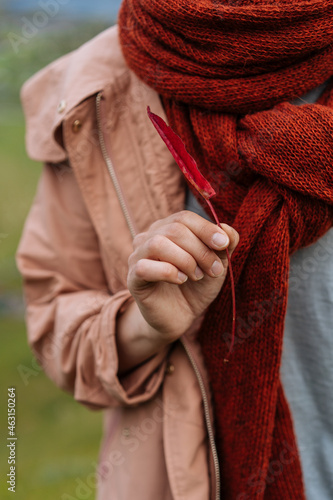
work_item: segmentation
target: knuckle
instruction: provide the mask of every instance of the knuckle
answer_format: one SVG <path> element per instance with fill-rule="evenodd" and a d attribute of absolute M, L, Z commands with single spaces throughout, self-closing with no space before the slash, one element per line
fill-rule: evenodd
<path fill-rule="evenodd" d="M 178 212 L 173 215 L 173 220 L 174 222 L 178 222 L 183 223 L 188 220 L 189 214 L 190 213 L 186 210 L 183 210 Z"/>
<path fill-rule="evenodd" d="M 213 260 L 213 258 L 212 251 L 206 246 L 201 249 L 199 256 L 200 261 L 205 263 L 208 264 L 209 264 L 209 262 Z"/>
<path fill-rule="evenodd" d="M 152 254 L 156 254 L 158 252 L 165 242 L 165 237 L 161 235 L 157 234 L 159 235 L 155 235 L 150 238 L 147 243 L 147 249 L 150 255 Z"/>
<path fill-rule="evenodd" d="M 136 263 L 133 270 L 134 274 L 139 278 L 144 278 L 146 271 L 146 266 L 144 261 L 140 259 Z"/>
<path fill-rule="evenodd" d="M 194 271 L 197 265 L 195 259 L 190 255 L 188 254 L 182 258 L 182 264 L 185 270 L 189 270 Z"/>
<path fill-rule="evenodd" d="M 137 246 L 140 246 L 144 238 L 144 234 L 143 232 L 141 233 L 136 234 L 133 240 L 133 248 L 135 249 L 139 247 Z"/>
<path fill-rule="evenodd" d="M 157 228 L 160 223 L 160 220 L 156 220 L 150 225 L 149 229 L 149 233 L 151 231 L 153 231 Z"/>
<path fill-rule="evenodd" d="M 184 225 L 179 222 L 172 222 L 166 229 L 166 234 L 170 237 L 174 239 L 177 239 L 181 237 L 184 233 Z"/>
<path fill-rule="evenodd" d="M 173 276 L 173 268 L 171 266 L 167 265 L 165 265 L 163 269 L 163 277 L 167 279 L 171 279 Z"/>
<path fill-rule="evenodd" d="M 135 252 L 133 252 L 129 255 L 128 260 L 128 267 L 131 268 L 135 260 Z"/>
<path fill-rule="evenodd" d="M 200 221 L 198 223 L 198 230 L 199 234 L 201 234 L 205 236 L 210 236 L 211 232 L 216 232 L 215 225 L 209 221 L 201 217 Z"/>

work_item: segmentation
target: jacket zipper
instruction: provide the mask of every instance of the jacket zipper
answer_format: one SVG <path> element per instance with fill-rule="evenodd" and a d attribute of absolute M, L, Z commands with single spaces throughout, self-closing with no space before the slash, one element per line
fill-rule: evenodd
<path fill-rule="evenodd" d="M 211 450 L 213 458 L 215 472 L 216 488 L 215 500 L 220 500 L 220 474 L 218 457 L 214 437 L 213 428 L 210 416 L 207 393 L 205 387 L 202 376 L 189 348 L 186 344 L 183 339 L 180 339 L 192 366 L 198 381 L 203 401 L 205 418 Z M 99 92 L 96 98 L 96 106 L 97 118 L 99 141 L 103 157 L 106 164 L 118 198 L 122 211 L 133 239 L 135 237 L 136 233 L 131 219 L 117 178 L 113 164 L 107 150 L 102 129 L 101 110 L 101 106 L 102 92 Z"/>
<path fill-rule="evenodd" d="M 101 118 L 101 104 L 102 92 L 99 92 L 96 98 L 96 108 L 98 128 L 99 141 L 103 157 L 106 164 L 112 181 L 116 192 L 117 197 L 119 202 L 127 224 L 131 234 L 132 238 L 134 238 L 136 234 L 133 224 L 128 211 L 126 205 L 115 171 L 113 164 L 107 150 L 102 129 Z"/>
<path fill-rule="evenodd" d="M 215 442 L 213 428 L 210 416 L 209 409 L 208 399 L 207 394 L 201 373 L 194 359 L 190 349 L 182 338 L 179 338 L 189 359 L 197 378 L 202 396 L 207 430 L 212 453 L 215 473 L 216 489 L 215 496 L 215 500 L 220 500 L 220 472 L 218 456 Z"/>

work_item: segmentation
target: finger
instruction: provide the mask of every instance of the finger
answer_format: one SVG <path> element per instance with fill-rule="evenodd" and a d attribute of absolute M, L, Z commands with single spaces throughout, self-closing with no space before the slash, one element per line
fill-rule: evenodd
<path fill-rule="evenodd" d="M 226 248 L 230 243 L 228 235 L 222 228 L 191 211 L 186 210 L 173 214 L 168 218 L 170 223 L 180 223 L 184 225 L 189 229 L 206 245 L 211 249 L 220 251 Z"/>
<path fill-rule="evenodd" d="M 147 259 L 141 259 L 132 267 L 129 278 L 129 288 L 135 289 L 145 287 L 148 283 L 152 283 L 161 281 L 173 284 L 181 284 L 188 280 L 188 276 L 178 269 L 173 265 L 167 262 L 156 261 Z"/>
<path fill-rule="evenodd" d="M 225 253 L 223 252 L 220 259 L 220 252 L 229 245 L 230 241 L 228 234 L 222 228 L 211 222 L 192 212 L 184 210 L 163 219 L 155 221 L 150 227 L 148 232 L 139 234 L 135 239 L 135 248 L 139 252 L 131 257 L 131 261 L 141 258 L 150 258 L 159 259 L 158 254 L 151 254 L 143 250 L 145 242 L 149 240 L 149 235 L 154 235 L 163 234 L 194 257 L 199 267 L 207 274 L 212 277 L 221 276 L 225 262 Z M 235 235 L 230 228 L 230 226 L 226 225 L 230 234 Z"/>
<path fill-rule="evenodd" d="M 148 258 L 170 262 L 181 270 L 193 280 L 197 281 L 203 277 L 205 273 L 212 277 L 219 277 L 223 272 L 223 266 L 221 261 L 214 251 L 210 249 L 195 235 L 184 225 L 178 223 L 174 223 L 159 229 L 166 234 L 157 234 L 153 236 L 137 249 L 137 255 L 141 258 Z"/>
<path fill-rule="evenodd" d="M 223 229 L 228 236 L 230 242 L 228 248 L 230 256 L 231 255 L 237 246 L 239 242 L 239 235 L 237 231 L 232 227 L 224 223 L 221 224 L 221 225 Z"/>
<path fill-rule="evenodd" d="M 167 262 L 178 268 L 181 271 L 193 280 L 196 281 L 204 277 L 204 273 L 198 266 L 196 261 L 191 254 L 187 252 L 165 236 L 161 235 L 153 235 L 141 248 L 142 256 L 154 260 L 158 260 L 163 262 Z"/>

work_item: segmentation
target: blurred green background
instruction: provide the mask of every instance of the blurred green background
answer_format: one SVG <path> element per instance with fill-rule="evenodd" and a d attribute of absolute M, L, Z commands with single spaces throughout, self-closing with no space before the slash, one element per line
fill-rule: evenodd
<path fill-rule="evenodd" d="M 5 12 L 0 8 L 0 209 L 0 325 L 1 339 L 0 364 L 0 499 L 14 498 L 21 500 L 32 500 L 47 499 L 72 500 L 82 498 L 87 500 L 95 498 L 90 476 L 94 471 L 94 463 L 97 459 L 101 435 L 102 416 L 100 412 L 93 412 L 81 406 L 53 385 L 39 369 L 27 345 L 24 321 L 20 276 L 16 269 L 14 257 L 24 222 L 33 198 L 42 166 L 32 161 L 26 157 L 24 142 L 24 120 L 19 101 L 19 90 L 23 82 L 31 75 L 51 61 L 77 47 L 113 23 L 95 20 L 79 21 L 75 19 L 55 18 L 16 51 L 10 42 L 9 33 L 20 33 L 22 26 L 22 15 Z M 17 446 L 16 451 L 16 493 L 7 492 L 6 474 L 9 473 L 7 439 L 7 387 L 16 387 L 17 408 L 16 423 Z M 78 483 L 86 485 L 84 496 L 77 495 Z"/>

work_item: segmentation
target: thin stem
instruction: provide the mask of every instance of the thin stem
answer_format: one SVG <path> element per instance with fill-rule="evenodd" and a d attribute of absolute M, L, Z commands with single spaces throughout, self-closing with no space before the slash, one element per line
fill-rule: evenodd
<path fill-rule="evenodd" d="M 235 289 L 234 278 L 232 269 L 231 260 L 228 248 L 226 248 L 226 255 L 227 257 L 230 276 L 232 296 L 233 317 L 232 322 L 232 330 L 231 343 L 226 358 L 225 356 L 224 362 L 229 362 L 229 357 L 232 351 L 234 345 L 235 335 L 235 330 L 236 310 L 236 306 Z M 219 220 L 210 200 L 205 198 L 208 205 L 218 226 L 221 227 Z"/>

